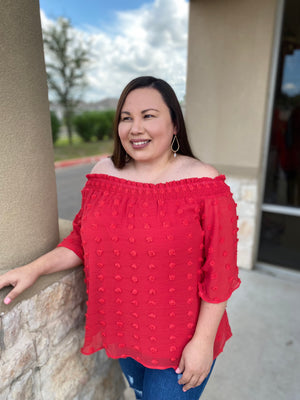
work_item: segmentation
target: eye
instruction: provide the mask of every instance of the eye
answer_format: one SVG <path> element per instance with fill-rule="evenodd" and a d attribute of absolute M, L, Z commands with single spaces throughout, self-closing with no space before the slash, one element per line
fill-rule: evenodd
<path fill-rule="evenodd" d="M 146 119 L 152 118 L 155 116 L 151 114 L 145 114 L 144 117 Z"/>
<path fill-rule="evenodd" d="M 125 116 L 121 117 L 120 121 L 125 121 L 123 122 L 127 121 L 130 121 L 131 119 L 132 118 L 128 116 Z"/>

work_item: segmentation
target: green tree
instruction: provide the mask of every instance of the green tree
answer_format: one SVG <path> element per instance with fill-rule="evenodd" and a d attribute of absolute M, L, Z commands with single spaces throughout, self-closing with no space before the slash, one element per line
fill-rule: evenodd
<path fill-rule="evenodd" d="M 55 112 L 53 111 L 51 111 L 50 114 L 51 119 L 51 123 L 52 135 L 53 143 L 55 143 L 59 136 L 60 124 L 61 126 L 60 121 Z"/>
<path fill-rule="evenodd" d="M 68 133 L 69 143 L 72 144 L 72 119 L 75 109 L 79 102 L 79 97 L 82 93 L 83 88 L 86 86 L 86 69 L 90 59 L 88 50 L 84 47 L 82 43 L 78 41 L 72 32 L 72 27 L 70 21 L 59 17 L 56 24 L 43 31 L 43 36 L 45 49 L 48 86 L 49 90 L 53 93 L 56 99 L 63 109 L 64 119 Z"/>

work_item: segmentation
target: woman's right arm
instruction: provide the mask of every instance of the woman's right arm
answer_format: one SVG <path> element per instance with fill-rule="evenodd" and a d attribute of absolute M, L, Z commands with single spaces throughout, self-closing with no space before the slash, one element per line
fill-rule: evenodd
<path fill-rule="evenodd" d="M 58 247 L 53 250 L 40 257 L 27 265 L 19 267 L 9 271 L 0 277 L 0 289 L 10 285 L 14 287 L 13 290 L 8 293 L 4 300 L 4 304 L 8 304 L 26 289 L 33 285 L 39 276 L 69 269 L 81 265 L 83 261 L 71 250 L 64 247 Z"/>

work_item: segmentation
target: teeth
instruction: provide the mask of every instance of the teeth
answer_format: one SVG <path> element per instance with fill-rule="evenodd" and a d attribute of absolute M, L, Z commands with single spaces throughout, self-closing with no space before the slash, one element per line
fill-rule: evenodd
<path fill-rule="evenodd" d="M 137 145 L 137 146 L 146 144 L 147 142 L 148 144 L 148 140 L 145 141 L 133 142 L 133 145 Z"/>

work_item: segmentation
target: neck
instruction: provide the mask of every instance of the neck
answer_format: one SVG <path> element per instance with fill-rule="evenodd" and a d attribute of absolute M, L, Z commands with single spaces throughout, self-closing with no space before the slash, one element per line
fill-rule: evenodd
<path fill-rule="evenodd" d="M 174 158 L 173 153 L 167 155 L 164 159 L 152 161 L 138 161 L 132 160 L 131 165 L 134 172 L 138 178 L 143 180 L 146 178 L 154 182 L 167 172 L 170 167 L 172 166 L 176 159 Z"/>

